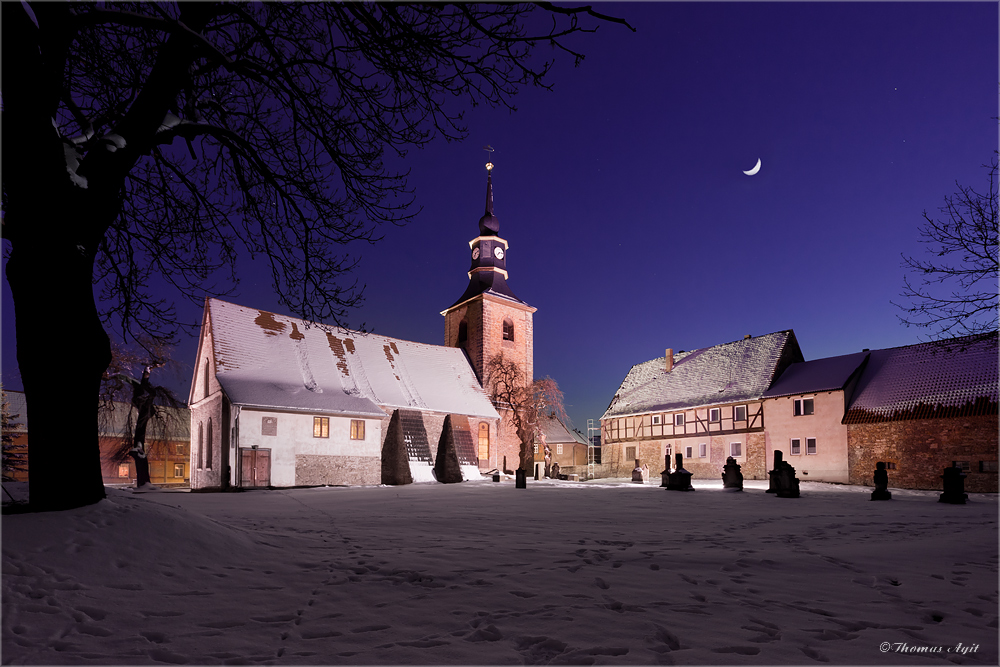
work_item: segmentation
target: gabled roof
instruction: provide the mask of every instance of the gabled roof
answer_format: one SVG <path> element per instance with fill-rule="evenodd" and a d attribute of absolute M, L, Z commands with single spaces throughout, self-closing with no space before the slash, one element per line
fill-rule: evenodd
<path fill-rule="evenodd" d="M 573 431 L 555 415 L 544 416 L 539 419 L 539 424 L 547 444 L 564 443 L 573 443 L 588 446 L 589 444 L 585 438 L 577 432 Z"/>
<path fill-rule="evenodd" d="M 851 377 L 868 356 L 868 351 L 796 363 L 789 366 L 766 392 L 762 393 L 762 398 L 770 398 L 824 391 L 843 389 Z"/>
<path fill-rule="evenodd" d="M 973 336 L 873 351 L 866 367 L 861 376 L 853 398 L 843 421 L 848 424 L 926 418 L 997 414 L 998 386 L 998 356 L 997 337 L 995 333 L 991 339 L 979 339 Z"/>
<path fill-rule="evenodd" d="M 428 410 L 490 418 L 499 416 L 479 384 L 462 349 L 424 344 L 323 325 L 209 298 L 207 305 L 212 329 L 216 376 L 232 403 L 250 406 L 376 416 L 385 416 L 380 407 Z"/>
<path fill-rule="evenodd" d="M 729 403 L 760 398 L 777 376 L 789 365 L 804 360 L 793 331 L 787 330 L 674 355 L 674 364 L 670 373 L 665 370 L 665 356 L 632 367 L 602 418 Z"/>

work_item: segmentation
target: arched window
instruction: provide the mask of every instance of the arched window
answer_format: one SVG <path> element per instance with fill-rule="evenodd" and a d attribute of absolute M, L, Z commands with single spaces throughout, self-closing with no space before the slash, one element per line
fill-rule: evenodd
<path fill-rule="evenodd" d="M 488 460 L 489 456 L 489 424 L 486 422 L 480 422 L 479 427 L 479 435 L 478 458 L 482 460 Z"/>
<path fill-rule="evenodd" d="M 204 397 L 208 398 L 210 391 L 209 363 L 209 361 L 207 358 L 205 362 L 204 373 Z"/>
<path fill-rule="evenodd" d="M 199 422 L 198 429 L 198 434 L 196 446 L 196 463 L 197 469 L 203 469 L 203 426 L 201 422 Z"/>
<path fill-rule="evenodd" d="M 209 417 L 208 423 L 206 445 L 206 468 L 210 470 L 212 469 L 213 459 L 213 438 L 212 419 Z"/>
<path fill-rule="evenodd" d="M 468 329 L 467 322 L 464 320 L 459 323 L 458 340 L 458 345 L 460 346 L 464 345 L 467 341 L 468 335 Z"/>
<path fill-rule="evenodd" d="M 504 319 L 502 327 L 502 337 L 504 341 L 514 341 L 514 326 L 513 322 L 509 319 Z"/>

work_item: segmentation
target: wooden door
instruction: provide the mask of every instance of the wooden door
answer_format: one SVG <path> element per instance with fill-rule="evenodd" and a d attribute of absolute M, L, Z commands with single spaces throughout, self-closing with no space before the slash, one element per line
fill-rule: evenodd
<path fill-rule="evenodd" d="M 253 449 L 241 448 L 241 486 L 246 487 L 261 487 L 270 485 L 270 449 Z"/>

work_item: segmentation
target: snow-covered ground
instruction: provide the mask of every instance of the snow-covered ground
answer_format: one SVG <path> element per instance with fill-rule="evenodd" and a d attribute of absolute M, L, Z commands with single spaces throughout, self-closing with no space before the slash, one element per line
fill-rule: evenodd
<path fill-rule="evenodd" d="M 2 662 L 17 664 L 485 664 L 538 663 L 717 664 L 998 664 L 997 496 L 972 494 L 966 506 L 942 505 L 934 492 L 893 490 L 893 501 L 870 502 L 867 488 L 803 482 L 801 499 L 780 499 L 764 493 L 764 483 L 748 482 L 745 493 L 723 493 L 720 483 L 696 481 L 697 492 L 683 493 L 616 480 L 581 483 L 542 481 L 520 491 L 511 483 L 416 484 L 403 487 L 329 488 L 206 494 L 109 490 L 109 500 L 70 512 L 7 515 L 2 518 L 3 555 Z"/>

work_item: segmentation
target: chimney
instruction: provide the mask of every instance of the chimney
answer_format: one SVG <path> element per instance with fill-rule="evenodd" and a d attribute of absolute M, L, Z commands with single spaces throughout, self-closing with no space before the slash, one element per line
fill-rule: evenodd
<path fill-rule="evenodd" d="M 744 340 L 748 340 L 751 339 L 752 336 L 749 334 L 748 334 L 744 336 Z"/>
<path fill-rule="evenodd" d="M 665 368 L 666 372 L 670 372 L 672 370 L 674 362 L 673 355 L 673 348 L 666 348 L 666 361 Z"/>

